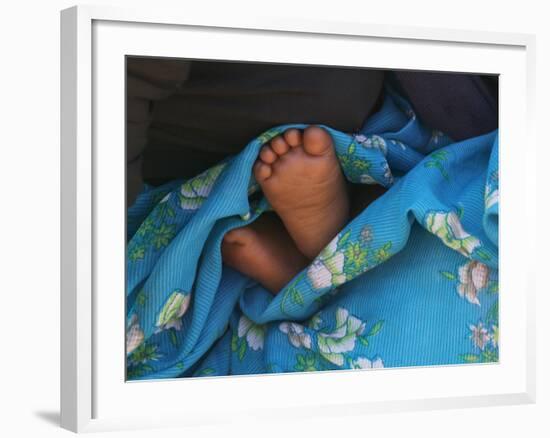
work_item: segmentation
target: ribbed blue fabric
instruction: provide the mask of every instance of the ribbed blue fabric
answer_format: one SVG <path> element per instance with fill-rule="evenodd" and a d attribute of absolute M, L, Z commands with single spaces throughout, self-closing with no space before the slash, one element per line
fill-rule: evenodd
<path fill-rule="evenodd" d="M 389 190 L 346 226 L 306 269 L 274 296 L 257 283 L 222 264 L 220 247 L 222 238 L 229 230 L 250 223 L 270 208 L 253 177 L 251 170 L 262 144 L 291 127 L 303 128 L 307 125 L 287 125 L 274 128 L 250 142 L 242 152 L 188 181 L 173 181 L 158 188 L 147 187 L 128 211 L 127 280 L 127 373 L 129 379 L 170 378 L 174 377 L 433 365 L 498 361 L 498 131 L 456 143 L 440 132 L 425 127 L 404 99 L 388 88 L 382 108 L 367 121 L 360 133 L 350 135 L 324 127 L 331 134 L 340 163 L 349 182 L 382 185 Z"/>

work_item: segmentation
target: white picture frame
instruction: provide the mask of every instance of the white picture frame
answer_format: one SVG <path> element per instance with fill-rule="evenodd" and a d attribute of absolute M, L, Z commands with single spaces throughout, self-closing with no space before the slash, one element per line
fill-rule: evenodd
<path fill-rule="evenodd" d="M 533 249 L 535 242 L 535 217 L 525 205 L 535 204 L 535 173 L 527 171 L 526 160 L 534 149 L 534 35 L 379 25 L 360 23 L 296 20 L 291 17 L 249 17 L 240 13 L 232 16 L 183 11 L 77 6 L 61 11 L 61 331 L 61 427 L 77 432 L 219 423 L 286 416 L 290 418 L 428 409 L 531 403 L 535 401 L 534 268 L 519 255 Z M 124 167 L 124 57 L 128 55 L 304 63 L 500 74 L 499 134 L 501 139 L 500 292 L 501 355 L 499 364 L 395 369 L 366 372 L 356 371 L 124 382 L 124 256 L 125 198 Z M 285 394 L 298 388 L 310 396 L 288 399 Z M 174 402 L 176 393 L 189 395 Z M 521 143 L 522 151 L 512 146 Z"/>

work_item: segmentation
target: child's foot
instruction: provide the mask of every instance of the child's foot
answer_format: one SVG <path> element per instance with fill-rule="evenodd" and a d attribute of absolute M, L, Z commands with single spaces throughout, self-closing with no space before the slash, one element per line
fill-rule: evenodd
<path fill-rule="evenodd" d="M 254 174 L 270 204 L 281 218 L 299 250 L 309 258 L 315 258 L 348 221 L 349 215 L 349 203 L 346 185 L 330 136 L 327 131 L 319 127 L 308 127 L 303 134 L 298 129 L 289 129 L 283 135 L 278 136 L 262 147 L 259 157 L 254 167 Z"/>
<path fill-rule="evenodd" d="M 274 293 L 278 292 L 296 275 L 310 263 L 305 256 L 300 253 L 281 221 L 275 214 L 269 213 L 261 216 L 255 221 L 246 227 L 234 229 L 225 235 L 222 244 L 222 254 L 223 262 L 242 273 L 256 280 L 267 289 Z"/>

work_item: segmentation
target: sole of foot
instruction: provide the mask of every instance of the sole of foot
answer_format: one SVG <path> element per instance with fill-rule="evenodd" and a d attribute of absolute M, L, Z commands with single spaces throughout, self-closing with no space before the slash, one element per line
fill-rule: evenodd
<path fill-rule="evenodd" d="M 280 217 L 299 250 L 309 258 L 313 258 L 331 241 L 349 220 L 349 199 L 345 180 L 336 155 L 330 134 L 321 127 L 311 126 L 302 131 L 295 129 L 289 129 L 263 146 L 254 167 L 254 174 L 263 192 L 275 211 Z"/>

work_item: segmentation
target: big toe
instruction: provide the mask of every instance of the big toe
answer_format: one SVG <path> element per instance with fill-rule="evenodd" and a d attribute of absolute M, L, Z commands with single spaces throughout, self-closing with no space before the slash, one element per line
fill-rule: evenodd
<path fill-rule="evenodd" d="M 239 233 L 235 231 L 237 230 L 231 230 L 224 235 L 223 239 L 223 243 L 224 245 L 241 243 L 240 242 L 241 238 L 240 240 Z"/>
<path fill-rule="evenodd" d="M 329 133 L 324 129 L 318 126 L 310 126 L 304 131 L 303 140 L 303 147 L 306 152 L 311 155 L 315 155 L 319 156 L 330 152 L 333 146 L 332 139 Z"/>
<path fill-rule="evenodd" d="M 236 228 L 231 230 L 224 235 L 223 240 L 223 244 L 233 244 L 244 245 L 248 243 L 253 236 L 254 233 L 253 230 L 248 227 L 242 227 L 240 228 Z"/>

